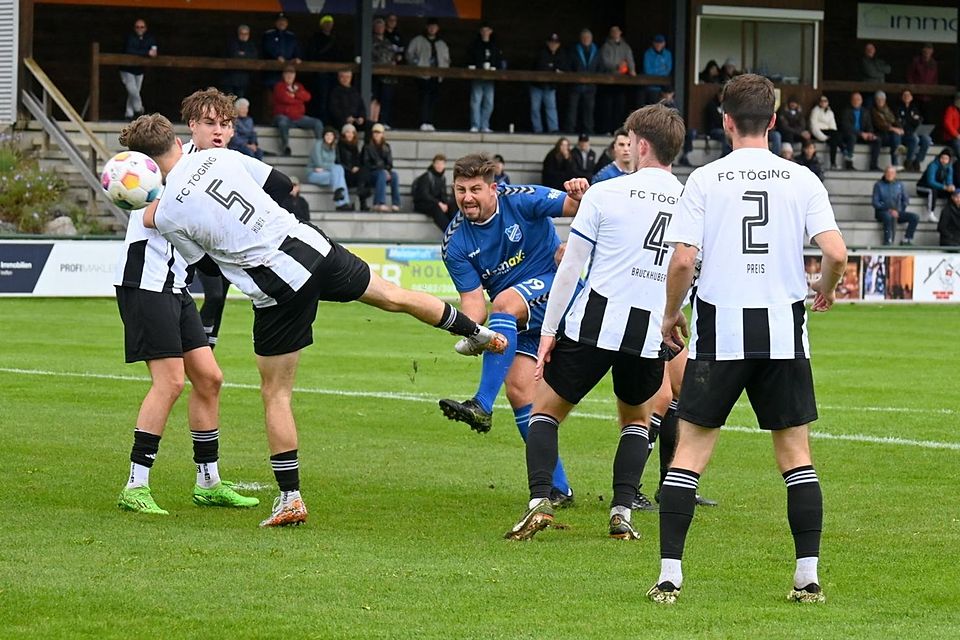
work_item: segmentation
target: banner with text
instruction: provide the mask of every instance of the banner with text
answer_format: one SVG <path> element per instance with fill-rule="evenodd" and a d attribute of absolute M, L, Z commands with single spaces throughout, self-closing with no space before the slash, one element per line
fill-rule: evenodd
<path fill-rule="evenodd" d="M 958 10 L 956 6 L 933 6 L 863 3 L 858 3 L 857 39 L 925 42 L 956 43 L 958 30 Z"/>

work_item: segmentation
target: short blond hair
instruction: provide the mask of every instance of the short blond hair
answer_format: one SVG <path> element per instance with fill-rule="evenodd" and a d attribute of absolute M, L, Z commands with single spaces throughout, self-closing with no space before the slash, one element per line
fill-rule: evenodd
<path fill-rule="evenodd" d="M 165 154 L 175 145 L 176 137 L 172 123 L 163 115 L 156 113 L 140 116 L 121 130 L 119 137 L 119 143 L 132 151 L 143 153 L 151 157 L 156 158 Z"/>

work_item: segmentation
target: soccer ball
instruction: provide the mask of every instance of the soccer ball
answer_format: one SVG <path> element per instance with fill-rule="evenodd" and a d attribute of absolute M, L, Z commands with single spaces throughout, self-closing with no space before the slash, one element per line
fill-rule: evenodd
<path fill-rule="evenodd" d="M 137 210 L 145 207 L 160 195 L 162 184 L 162 175 L 156 162 L 144 154 L 133 151 L 125 151 L 117 154 L 107 162 L 101 176 L 101 184 L 109 199 L 117 206 L 126 210 Z"/>

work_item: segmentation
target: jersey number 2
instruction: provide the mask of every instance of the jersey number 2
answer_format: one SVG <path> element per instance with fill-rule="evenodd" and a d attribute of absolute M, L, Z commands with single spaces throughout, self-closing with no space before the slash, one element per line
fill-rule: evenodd
<path fill-rule="evenodd" d="M 670 248 L 663 241 L 665 233 L 671 219 L 672 214 L 664 212 L 659 212 L 656 217 L 645 238 L 643 248 L 654 252 L 655 256 L 654 261 L 656 266 L 662 266 L 666 254 Z"/>
<path fill-rule="evenodd" d="M 239 203 L 243 210 L 240 216 L 240 220 L 244 225 L 250 220 L 256 209 L 236 191 L 232 191 L 225 195 L 216 190 L 222 185 L 222 180 L 218 179 L 214 179 L 208 186 L 205 191 L 208 194 L 216 201 L 229 210 L 235 204 Z"/>
<path fill-rule="evenodd" d="M 753 234 L 756 228 L 767 225 L 769 218 L 768 208 L 769 204 L 768 191 L 746 191 L 742 197 L 742 201 L 757 202 L 758 212 L 754 215 L 748 215 L 743 218 L 742 225 L 742 232 L 743 254 L 769 254 L 769 244 L 756 241 Z"/>

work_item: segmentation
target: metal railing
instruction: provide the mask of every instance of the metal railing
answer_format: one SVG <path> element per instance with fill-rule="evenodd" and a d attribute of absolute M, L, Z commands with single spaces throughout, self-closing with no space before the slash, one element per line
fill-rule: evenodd
<path fill-rule="evenodd" d="M 21 92 L 21 103 L 42 126 L 46 135 L 53 139 L 64 152 L 92 192 L 89 204 L 93 207 L 99 197 L 105 204 L 105 208 L 125 229 L 129 218 L 127 213 L 110 202 L 101 188 L 98 166 L 112 156 L 103 141 L 92 132 L 85 122 L 33 58 L 24 58 L 23 63 L 41 89 L 41 94 L 38 98 L 27 86 Z M 54 104 L 77 129 L 88 146 L 87 155 L 76 145 L 53 115 Z"/>

